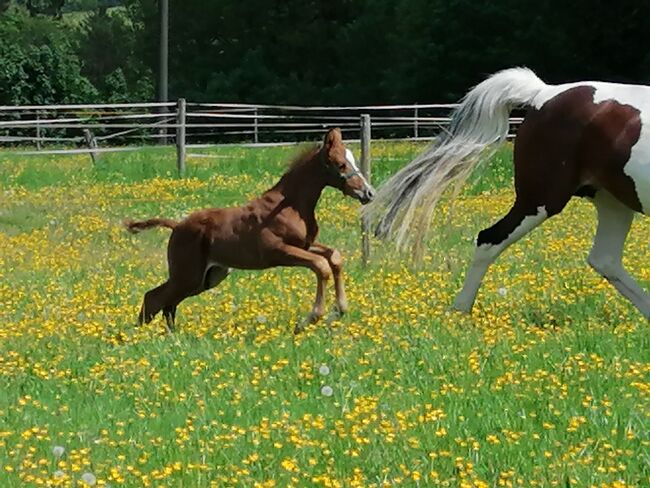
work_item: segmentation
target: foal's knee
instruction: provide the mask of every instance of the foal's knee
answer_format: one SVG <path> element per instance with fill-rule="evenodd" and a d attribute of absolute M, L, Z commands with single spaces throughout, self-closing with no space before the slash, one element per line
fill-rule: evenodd
<path fill-rule="evenodd" d="M 324 280 L 329 280 L 332 276 L 332 269 L 327 259 L 322 257 L 318 257 L 314 262 L 315 271 L 319 277 Z"/>
<path fill-rule="evenodd" d="M 332 271 L 336 273 L 341 271 L 343 267 L 343 258 L 341 254 L 338 250 L 334 249 L 331 255 L 329 261 L 330 266 L 331 264 Z"/>

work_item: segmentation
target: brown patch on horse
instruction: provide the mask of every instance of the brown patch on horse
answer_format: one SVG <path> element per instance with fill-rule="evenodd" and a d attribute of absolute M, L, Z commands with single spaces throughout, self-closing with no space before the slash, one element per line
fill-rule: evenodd
<path fill-rule="evenodd" d="M 642 206 L 633 179 L 623 171 L 630 158 L 632 148 L 639 140 L 642 124 L 639 110 L 629 105 L 621 104 L 611 99 L 597 104 L 597 108 L 590 123 L 586 129 L 578 158 L 582 168 L 588 179 L 608 191 L 623 203 L 634 211 L 641 212 Z"/>
<path fill-rule="evenodd" d="M 131 230 L 148 228 L 161 225 L 173 228 L 168 245 L 169 281 L 146 293 L 138 322 L 149 322 L 160 310 L 164 313 L 169 329 L 173 328 L 177 305 L 183 300 L 215 286 L 227 276 L 229 268 L 248 269 L 263 269 L 279 266 L 301 266 L 310 268 L 317 275 L 317 297 L 307 322 L 316 322 L 323 314 L 325 282 L 334 276 L 339 311 L 343 312 L 347 307 L 341 274 L 341 256 L 336 250 L 315 242 L 319 230 L 315 215 L 315 207 L 324 188 L 329 185 L 365 203 L 372 198 L 373 190 L 349 165 L 345 157 L 345 148 L 338 128 L 328 131 L 321 149 L 309 148 L 296 158 L 278 183 L 259 197 L 240 207 L 207 209 L 195 212 L 179 223 L 162 219 L 152 219 L 141 223 L 131 222 L 127 227 Z M 301 330 L 302 325 L 297 326 L 296 331 Z"/>
<path fill-rule="evenodd" d="M 640 112 L 633 107 L 609 100 L 594 104 L 595 87 L 584 85 L 569 89 L 550 99 L 538 109 L 530 108 L 516 136 L 514 151 L 516 202 L 510 212 L 495 225 L 479 233 L 477 244 L 498 244 L 504 241 L 519 225 L 526 216 L 538 215 L 539 207 L 543 207 L 549 217 L 560 213 L 573 196 L 595 195 L 599 189 L 607 190 L 631 209 L 641 212 L 641 206 L 633 180 L 623 170 L 630 157 L 632 147 L 638 141 L 641 130 Z"/>
<path fill-rule="evenodd" d="M 641 211 L 641 206 L 633 180 L 623 170 L 630 157 L 631 150 L 640 137 L 641 123 L 639 109 L 609 99 L 599 103 L 593 103 L 595 87 L 584 85 L 566 90 L 548 101 L 539 109 L 530 109 L 518 133 L 515 144 L 515 182 L 518 198 L 528 207 L 546 206 L 549 216 L 560 212 L 573 194 L 586 185 L 607 190 L 635 211 Z"/>

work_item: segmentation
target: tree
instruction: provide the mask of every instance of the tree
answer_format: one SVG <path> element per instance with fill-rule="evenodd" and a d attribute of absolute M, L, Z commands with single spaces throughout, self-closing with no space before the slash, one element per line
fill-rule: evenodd
<path fill-rule="evenodd" d="M 81 73 L 80 61 L 74 51 L 74 44 L 59 27 L 56 21 L 45 17 L 30 17 L 18 10 L 10 15 L 0 15 L 0 104 L 41 104 L 87 102 L 97 99 L 97 92 L 89 81 Z"/>
<path fill-rule="evenodd" d="M 150 69 L 145 66 L 140 54 L 137 29 L 124 10 L 108 11 L 100 7 L 90 15 L 82 25 L 78 53 L 83 63 L 82 74 L 88 78 L 98 91 L 103 100 L 114 102 L 125 102 L 131 100 L 146 100 L 154 96 L 153 75 Z"/>

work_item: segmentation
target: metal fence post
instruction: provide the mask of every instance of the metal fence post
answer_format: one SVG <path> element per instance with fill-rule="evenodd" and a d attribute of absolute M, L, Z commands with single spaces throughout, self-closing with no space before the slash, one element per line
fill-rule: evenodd
<path fill-rule="evenodd" d="M 179 176 L 184 178 L 186 170 L 185 160 L 186 156 L 186 99 L 182 98 L 177 101 L 177 114 L 176 121 L 177 125 L 176 130 L 177 166 Z"/>
<path fill-rule="evenodd" d="M 258 124 L 258 110 L 256 107 L 254 110 L 254 142 L 256 145 L 259 141 Z"/>
<path fill-rule="evenodd" d="M 362 173 L 368 182 L 371 183 L 371 165 L 370 154 L 371 132 L 371 120 L 369 114 L 362 114 L 360 118 L 360 131 L 361 153 L 360 168 Z M 370 257 L 370 222 L 368 216 L 363 216 L 361 221 L 362 241 L 362 262 L 365 267 L 367 265 Z"/>

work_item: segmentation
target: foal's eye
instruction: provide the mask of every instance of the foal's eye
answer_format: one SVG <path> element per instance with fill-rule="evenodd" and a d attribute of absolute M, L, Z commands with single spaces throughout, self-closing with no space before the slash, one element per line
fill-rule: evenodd
<path fill-rule="evenodd" d="M 344 170 L 346 166 L 345 163 L 342 163 L 338 165 L 339 170 L 342 171 Z"/>

